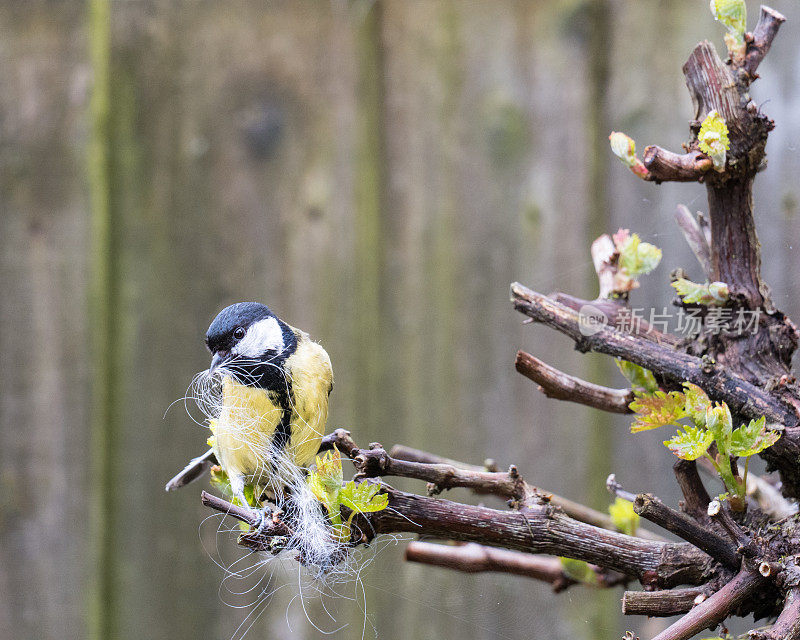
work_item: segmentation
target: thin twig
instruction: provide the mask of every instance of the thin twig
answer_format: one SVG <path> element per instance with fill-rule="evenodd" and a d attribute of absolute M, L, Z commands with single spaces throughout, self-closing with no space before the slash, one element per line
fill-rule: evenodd
<path fill-rule="evenodd" d="M 645 148 L 643 160 L 649 172 L 645 180 L 657 182 L 695 182 L 701 180 L 713 166 L 712 160 L 706 155 L 698 150 L 682 154 L 678 154 L 656 146 L 649 146 Z"/>
<path fill-rule="evenodd" d="M 500 470 L 494 460 L 490 459 L 485 460 L 483 466 L 475 465 L 440 456 L 429 452 L 399 444 L 394 444 L 390 450 L 390 455 L 397 459 L 415 462 L 438 464 L 447 464 L 467 470 L 478 471 L 490 471 L 494 472 Z"/>
<path fill-rule="evenodd" d="M 708 517 L 707 512 L 708 505 L 711 499 L 698 473 L 696 462 L 679 459 L 673 466 L 673 470 L 684 497 L 683 509 L 695 519 L 701 522 L 707 521 Z"/>
<path fill-rule="evenodd" d="M 718 534 L 703 527 L 694 520 L 685 514 L 674 510 L 665 505 L 662 501 L 650 494 L 639 494 L 634 503 L 634 511 L 642 517 L 662 527 L 694 545 L 708 554 L 713 558 L 733 569 L 738 569 L 742 558 L 737 554 L 736 548 Z"/>
<path fill-rule="evenodd" d="M 615 389 L 602 386 L 591 383 L 565 373 L 551 366 L 523 351 L 517 351 L 515 364 L 516 370 L 539 385 L 539 390 L 543 392 L 547 397 L 574 402 L 609 412 L 616 413 L 632 413 L 628 405 L 634 400 L 632 389 Z"/>
<path fill-rule="evenodd" d="M 616 497 L 621 498 L 629 502 L 635 502 L 637 495 L 625 490 L 617 480 L 616 475 L 612 473 L 607 478 L 606 483 L 606 487 L 609 492 Z"/>
<path fill-rule="evenodd" d="M 711 279 L 712 270 L 711 259 L 711 250 L 704 230 L 698 221 L 685 205 L 679 204 L 675 213 L 675 219 L 687 242 L 702 268 L 706 279 Z"/>
<path fill-rule="evenodd" d="M 494 548 L 473 543 L 459 544 L 437 544 L 416 541 L 407 544 L 405 556 L 406 560 L 430 565 L 443 567 L 468 573 L 495 572 L 514 574 L 546 582 L 552 585 L 554 591 L 559 592 L 579 582 L 565 573 L 563 563 L 559 558 L 531 554 Z M 621 574 L 604 569 L 595 565 L 588 565 L 594 574 L 594 580 L 587 585 L 606 588 L 625 583 L 629 578 Z"/>
<path fill-rule="evenodd" d="M 468 573 L 493 572 L 509 573 L 531 578 L 549 583 L 558 592 L 577 582 L 565 574 L 560 559 L 552 556 L 542 556 L 484 546 L 476 543 L 457 544 L 437 544 L 416 541 L 408 543 L 404 557 L 408 561 L 443 567 Z"/>
<path fill-rule="evenodd" d="M 201 502 L 203 505 L 224 513 L 252 526 L 257 526 L 259 523 L 259 519 L 254 510 L 238 506 L 205 491 L 201 491 Z M 269 536 L 269 533 L 264 534 Z"/>
<path fill-rule="evenodd" d="M 786 19 L 783 15 L 771 8 L 762 5 L 759 19 L 755 29 L 752 33 L 752 39 L 747 48 L 743 67 L 751 77 L 756 77 L 756 71 L 761 62 L 770 49 L 773 40 L 777 34 L 780 27 Z"/>
<path fill-rule="evenodd" d="M 753 544 L 753 539 L 732 517 L 728 507 L 727 501 L 716 498 L 709 503 L 707 511 L 708 515 L 722 526 L 736 546 L 738 553 L 752 558 L 756 554 L 756 549 Z"/>
<path fill-rule="evenodd" d="M 644 615 L 652 617 L 666 617 L 685 613 L 698 603 L 698 599 L 703 599 L 707 592 L 703 587 L 654 591 L 625 591 L 622 600 L 622 614 L 627 615 Z"/>

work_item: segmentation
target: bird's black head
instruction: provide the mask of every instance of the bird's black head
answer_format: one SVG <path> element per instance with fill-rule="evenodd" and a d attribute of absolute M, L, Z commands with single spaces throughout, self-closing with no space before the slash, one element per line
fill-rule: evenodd
<path fill-rule="evenodd" d="M 265 305 L 254 302 L 240 302 L 227 307 L 220 312 L 210 325 L 206 335 L 206 344 L 213 355 L 210 372 L 214 371 L 220 364 L 225 364 L 232 369 L 237 369 L 246 374 L 246 378 L 261 377 L 260 363 L 280 364 L 296 348 L 296 339 L 292 330 L 284 323 Z"/>

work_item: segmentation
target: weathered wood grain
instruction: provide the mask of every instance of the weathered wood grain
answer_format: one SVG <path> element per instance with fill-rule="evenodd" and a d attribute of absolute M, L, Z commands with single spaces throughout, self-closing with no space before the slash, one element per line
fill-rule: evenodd
<path fill-rule="evenodd" d="M 517 465 L 526 478 L 577 500 L 587 498 L 588 439 L 596 413 L 542 398 L 512 368 L 518 347 L 593 383 L 620 386 L 623 379 L 599 379 L 565 341 L 526 325 L 506 307 L 507 284 L 513 280 L 594 297 L 587 220 L 597 206 L 587 155 L 596 90 L 605 93 L 608 126 L 679 149 L 692 111 L 677 67 L 700 38 L 721 43 L 722 31 L 696 2 L 610 1 L 610 77 L 591 93 L 586 3 L 393 0 L 383 3 L 140 1 L 112 3 L 112 205 L 119 224 L 115 349 L 119 376 L 114 416 L 113 486 L 99 487 L 89 471 L 90 338 L 88 313 L 90 204 L 86 168 L 91 70 L 87 13 L 81 3 L 0 2 L 0 289 L 0 472 L 5 500 L 0 507 L 0 628 L 25 639 L 85 636 L 92 542 L 88 527 L 89 496 L 105 490 L 113 523 L 108 618 L 117 638 L 230 637 L 246 614 L 221 603 L 218 591 L 223 575 L 202 549 L 215 550 L 217 520 L 198 525 L 206 515 L 191 493 L 162 494 L 164 482 L 204 448 L 206 432 L 169 403 L 182 396 L 193 372 L 208 366 L 201 335 L 217 309 L 237 299 L 259 299 L 321 341 L 333 358 L 336 380 L 330 425 L 348 427 L 364 441 L 399 442 L 480 464 L 486 456 Z M 489 576 L 457 576 L 402 564 L 400 554 L 389 548 L 372 568 L 395 582 L 388 591 L 366 574 L 367 606 L 380 638 L 400 637 L 398 630 L 462 640 L 487 637 L 619 637 L 622 628 L 594 629 L 582 610 L 541 590 Z M 779 125 L 768 146 L 770 166 L 756 181 L 756 222 L 776 306 L 800 317 L 797 174 L 799 167 L 798 28 L 792 2 L 773 3 L 790 18 L 760 70 L 752 93 Z M 636 308 L 664 307 L 672 296 L 666 274 L 679 265 L 703 279 L 671 218 L 677 202 L 702 209 L 703 191 L 695 185 L 652 185 L 633 180 L 608 152 L 602 177 L 609 200 L 606 232 L 628 226 L 664 249 L 664 263 L 633 296 Z M 615 471 L 626 485 L 660 493 L 672 484 L 669 458 L 656 435 L 628 436 L 624 417 L 604 426 L 595 443 L 612 436 L 614 454 L 598 476 Z M 261 616 L 249 637 L 287 637 L 287 618 L 298 637 L 319 637 L 285 588 Z M 361 628 L 360 605 L 338 605 L 337 618 L 353 624 L 340 637 Z M 327 620 L 318 601 L 305 602 L 317 624 Z M 275 579 L 295 580 L 291 570 Z"/>

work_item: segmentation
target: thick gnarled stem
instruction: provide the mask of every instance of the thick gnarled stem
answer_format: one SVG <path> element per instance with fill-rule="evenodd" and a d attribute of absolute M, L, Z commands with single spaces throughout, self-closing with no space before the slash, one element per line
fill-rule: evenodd
<path fill-rule="evenodd" d="M 682 584 L 701 584 L 706 577 L 708 557 L 690 544 L 652 541 L 602 529 L 574 520 L 550 505 L 539 505 L 519 511 L 502 511 L 411 494 L 384 487 L 389 500 L 387 508 L 381 511 L 356 516 L 354 523 L 357 541 L 367 542 L 381 533 L 412 533 L 465 542 L 471 542 L 529 553 L 563 556 L 585 561 L 638 579 L 645 584 L 656 587 L 670 587 Z M 256 519 L 253 513 L 203 492 L 202 500 L 205 505 L 253 525 Z M 260 541 L 276 535 L 285 535 L 285 527 L 279 522 L 272 526 L 263 527 L 261 532 L 246 537 L 247 546 L 259 548 Z"/>

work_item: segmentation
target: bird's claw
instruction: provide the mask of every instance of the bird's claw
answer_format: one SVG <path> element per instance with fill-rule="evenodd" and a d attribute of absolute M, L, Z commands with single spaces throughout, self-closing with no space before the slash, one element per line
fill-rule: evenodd
<path fill-rule="evenodd" d="M 273 511 L 266 507 L 263 510 L 253 509 L 255 521 L 251 523 L 251 528 L 248 534 L 248 538 L 258 538 L 263 536 L 267 548 L 261 549 L 276 555 L 287 548 L 289 544 L 290 538 L 284 535 L 263 535 L 270 529 L 280 522 L 280 517 L 283 513 L 280 509 Z"/>
<path fill-rule="evenodd" d="M 254 534 L 259 535 L 263 533 L 266 529 L 279 523 L 280 517 L 283 513 L 281 509 L 273 510 L 265 506 L 263 509 L 256 509 L 252 510 L 257 514 L 257 521 L 251 525 Z"/>
<path fill-rule="evenodd" d="M 266 508 L 262 510 L 258 509 L 252 509 L 257 519 L 256 522 L 251 524 L 251 532 L 256 535 L 259 535 L 263 533 L 267 526 L 271 521 L 267 514 L 267 510 Z"/>

